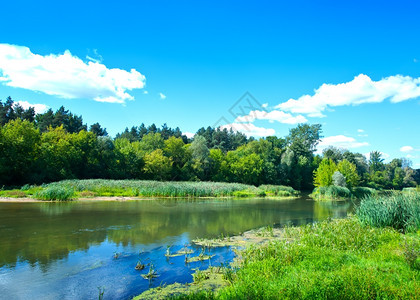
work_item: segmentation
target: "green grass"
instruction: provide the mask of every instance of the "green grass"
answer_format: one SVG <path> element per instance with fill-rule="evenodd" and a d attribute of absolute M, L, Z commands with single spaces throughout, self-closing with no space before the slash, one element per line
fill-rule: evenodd
<path fill-rule="evenodd" d="M 78 198 L 101 197 L 207 197 L 262 197 L 274 194 L 268 191 L 266 195 L 267 186 L 257 187 L 250 185 L 235 183 L 209 182 L 170 182 L 139 180 L 116 180 L 91 179 L 87 180 L 67 180 L 45 184 L 39 187 L 33 186 L 24 186 L 20 190 L 6 191 L 0 191 L 0 196 L 8 197 L 8 195 L 29 196 L 33 196 L 38 199 L 49 200 L 63 200 L 68 198 L 63 195 L 69 194 L 69 197 Z M 271 190 L 276 191 L 275 195 L 282 196 L 298 195 L 298 192 L 289 187 L 281 186 L 269 186 Z"/>
<path fill-rule="evenodd" d="M 321 222 L 316 224 L 285 229 L 285 239 L 262 245 L 255 245 L 241 252 L 243 260 L 239 269 L 233 278 L 231 285 L 219 291 L 178 296 L 178 299 L 318 299 L 419 299 L 420 291 L 420 281 L 418 242 L 420 237 L 419 232 L 405 235 L 391 228 L 377 228 L 366 226 L 355 217 L 345 219 Z"/>
<path fill-rule="evenodd" d="M 315 188 L 311 195 L 314 199 L 319 200 L 331 200 L 338 199 L 349 198 L 351 197 L 351 193 L 349 189 L 345 187 L 343 187 L 331 185 L 332 186 L 323 187 L 319 187 Z"/>
<path fill-rule="evenodd" d="M 398 230 L 407 231 L 414 231 L 420 228 L 420 194 L 398 194 L 396 193 L 389 196 L 369 196 L 363 199 L 362 200 L 357 210 L 357 215 L 362 222 L 369 225 L 377 227 L 392 227 Z"/>
<path fill-rule="evenodd" d="M 262 185 L 258 187 L 260 188 L 259 189 L 263 191 L 269 196 L 289 197 L 294 197 L 299 196 L 300 192 L 293 189 L 292 187 L 279 185 Z"/>
<path fill-rule="evenodd" d="M 74 196 L 74 191 L 72 188 L 61 186 L 57 186 L 51 185 L 53 186 L 48 186 L 45 188 L 36 192 L 35 191 L 34 198 L 41 200 L 50 201 L 62 201 L 71 200 Z"/>

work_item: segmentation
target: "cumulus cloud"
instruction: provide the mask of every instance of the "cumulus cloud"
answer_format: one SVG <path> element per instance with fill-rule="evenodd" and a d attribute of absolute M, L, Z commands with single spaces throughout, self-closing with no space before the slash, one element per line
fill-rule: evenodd
<path fill-rule="evenodd" d="M 118 103 L 125 103 L 125 101 L 134 99 L 127 91 L 144 88 L 145 82 L 145 76 L 132 68 L 130 72 L 116 68 L 109 69 L 98 61 L 90 61 L 86 63 L 79 58 L 73 55 L 67 50 L 62 54 L 50 54 L 44 56 L 32 53 L 28 47 L 6 44 L 0 44 L 0 82 L 8 86 L 22 88 L 40 92 L 65 98 L 86 98 L 101 102 Z"/>
<path fill-rule="evenodd" d="M 263 108 L 267 108 L 268 107 L 268 103 L 265 103 L 260 106 Z"/>
<path fill-rule="evenodd" d="M 310 117 L 325 117 L 324 111 L 333 107 L 349 105 L 359 105 L 365 103 L 379 103 L 388 98 L 392 103 L 396 103 L 416 98 L 420 96 L 420 78 L 414 78 L 407 76 L 397 75 L 384 78 L 378 81 L 373 81 L 366 75 L 360 74 L 351 81 L 345 83 L 335 84 L 323 84 L 317 89 L 313 95 L 304 95 L 296 99 L 291 99 L 276 106 L 276 108 L 293 113 L 306 114 Z"/>
<path fill-rule="evenodd" d="M 23 108 L 26 110 L 33 106 L 34 109 L 36 114 L 41 114 L 45 112 L 49 109 L 49 106 L 48 106 L 44 104 L 32 104 L 26 101 L 18 101 L 14 103 L 16 104 L 14 105 L 18 104 Z"/>
<path fill-rule="evenodd" d="M 292 116 L 291 114 L 283 112 L 284 111 L 274 110 L 269 112 L 257 110 L 255 110 L 244 116 L 240 116 L 235 119 L 235 122 L 253 122 L 256 120 L 263 120 L 276 121 L 281 123 L 290 124 L 294 124 L 303 123 L 307 122 L 307 119 L 301 115 L 296 116 Z"/>
<path fill-rule="evenodd" d="M 183 132 L 183 136 L 184 135 L 188 138 L 193 138 L 195 135 L 195 133 L 187 132 Z"/>
<path fill-rule="evenodd" d="M 411 146 L 404 146 L 400 148 L 400 151 L 403 152 L 408 153 L 414 151 L 414 148 Z"/>
<path fill-rule="evenodd" d="M 159 93 L 159 95 L 162 100 L 166 99 L 166 95 L 162 94 L 164 93 Z"/>
<path fill-rule="evenodd" d="M 271 136 L 275 135 L 275 130 L 270 128 L 258 127 L 251 123 L 232 123 L 230 124 L 225 125 L 218 127 L 222 130 L 225 129 L 229 130 L 232 129 L 233 131 L 240 132 L 244 134 L 249 137 L 251 136 L 262 137 Z"/>
<path fill-rule="evenodd" d="M 322 152 L 322 150 L 330 146 L 333 146 L 338 148 L 349 149 L 362 147 L 367 146 L 370 144 L 366 142 L 360 142 L 355 139 L 355 138 L 342 135 L 335 135 L 337 136 L 333 136 L 322 138 L 317 147 L 318 148 L 318 152 Z"/>

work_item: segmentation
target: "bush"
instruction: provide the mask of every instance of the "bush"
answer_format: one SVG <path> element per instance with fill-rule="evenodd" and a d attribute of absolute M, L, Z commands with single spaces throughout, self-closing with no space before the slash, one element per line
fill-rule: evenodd
<path fill-rule="evenodd" d="M 55 200 L 64 201 L 72 199 L 74 195 L 74 190 L 70 188 L 63 187 L 57 186 L 49 186 L 45 188 L 36 192 L 34 196 L 36 199 L 43 200 L 48 200 L 50 201 Z"/>
<path fill-rule="evenodd" d="M 259 186 L 259 189 L 263 191 L 268 195 L 283 196 L 297 196 L 299 195 L 299 191 L 294 190 L 292 187 L 280 185 L 263 185 Z"/>
<path fill-rule="evenodd" d="M 412 195 L 395 194 L 388 196 L 369 196 L 363 199 L 357 209 L 356 214 L 363 223 L 376 227 L 392 227 L 398 230 L 407 231 L 416 230 L 420 228 L 420 195 Z"/>
<path fill-rule="evenodd" d="M 323 187 L 323 186 L 315 188 L 312 194 L 311 194 L 314 198 L 319 200 L 326 199 L 332 199 L 349 198 L 351 197 L 351 193 L 349 189 L 345 187 L 343 187 L 331 185 L 332 186 Z"/>
<path fill-rule="evenodd" d="M 372 196 L 378 193 L 377 192 L 375 189 L 374 189 L 367 187 L 356 187 L 352 189 L 352 192 L 353 196 L 360 199 L 367 196 Z"/>

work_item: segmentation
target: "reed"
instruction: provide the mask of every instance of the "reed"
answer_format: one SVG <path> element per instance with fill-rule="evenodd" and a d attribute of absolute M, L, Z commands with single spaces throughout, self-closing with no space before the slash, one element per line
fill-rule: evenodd
<path fill-rule="evenodd" d="M 420 194 L 400 194 L 394 193 L 388 196 L 370 196 L 363 198 L 356 212 L 357 215 L 363 223 L 376 227 L 392 227 L 398 230 L 402 230 L 403 232 L 410 231 L 414 231 L 420 228 Z"/>

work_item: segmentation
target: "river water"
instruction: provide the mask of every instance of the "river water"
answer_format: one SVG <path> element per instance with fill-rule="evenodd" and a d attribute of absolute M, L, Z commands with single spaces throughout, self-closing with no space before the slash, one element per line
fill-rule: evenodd
<path fill-rule="evenodd" d="M 167 200 L 163 199 L 128 201 L 93 201 L 58 203 L 0 203 L 0 299 L 98 299 L 99 292 L 103 291 L 104 299 L 129 299 L 150 287 L 177 282 L 191 282 L 193 269 L 197 268 L 204 269 L 210 264 L 215 265 L 230 261 L 234 255 L 230 248 L 213 249 L 211 254 L 215 256 L 209 261 L 186 264 L 184 255 L 167 259 L 164 255 L 169 245 L 172 253 L 186 246 L 196 251 L 192 256 L 199 254 L 201 250 L 190 245 L 191 239 L 233 235 L 264 226 L 281 226 L 287 224 L 299 225 L 325 219 L 329 217 L 340 218 L 344 217 L 353 210 L 353 204 L 349 202 L 316 202 L 307 197 L 289 200 L 247 199 L 236 200 L 226 199 Z M 134 269 L 139 259 L 145 264 L 152 264 L 159 275 L 152 283 L 140 276 L 148 271 L 148 266 L 142 272 Z"/>

